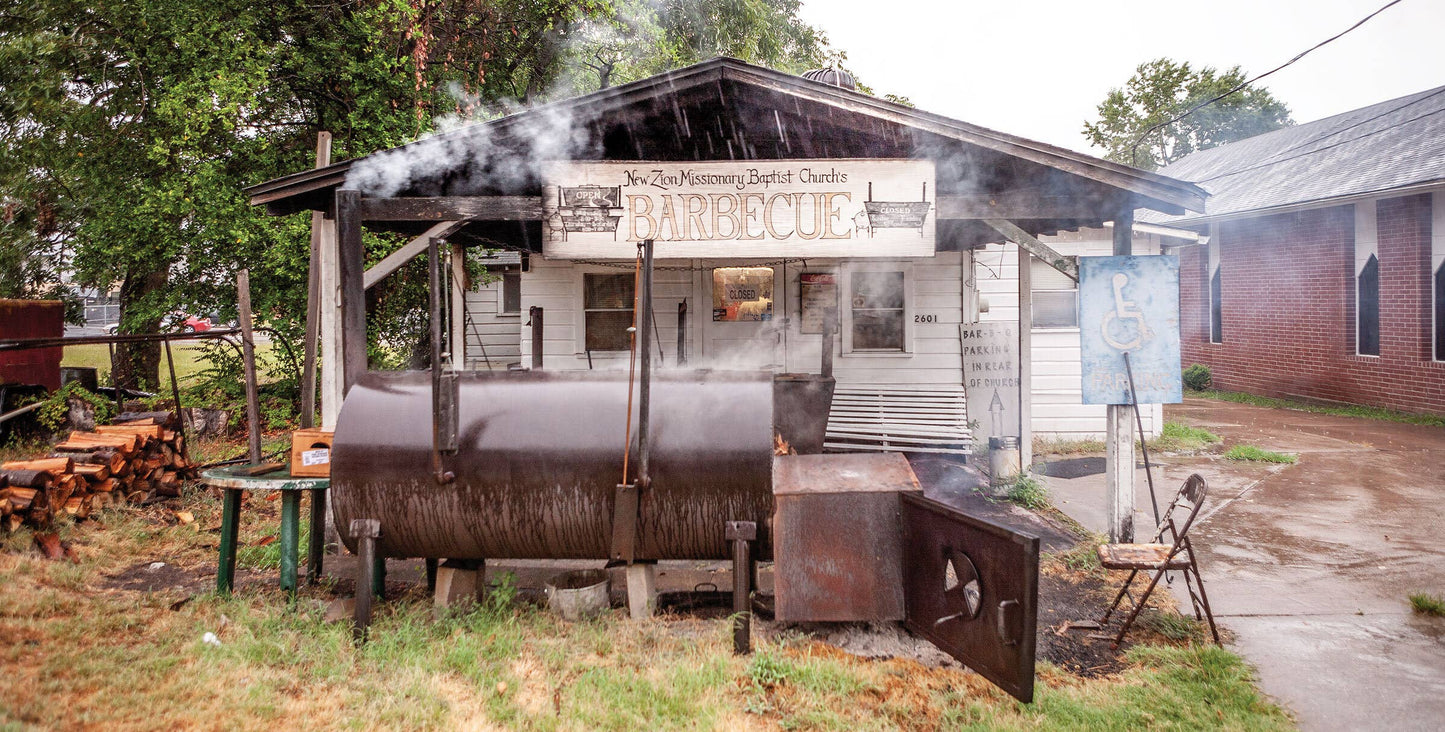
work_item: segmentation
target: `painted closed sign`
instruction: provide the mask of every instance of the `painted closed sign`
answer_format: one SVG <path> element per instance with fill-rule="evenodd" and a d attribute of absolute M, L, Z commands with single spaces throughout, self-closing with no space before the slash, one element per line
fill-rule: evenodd
<path fill-rule="evenodd" d="M 679 163 L 635 162 L 562 162 L 543 164 L 544 254 L 550 258 L 634 257 L 636 241 L 655 240 L 655 256 L 662 258 L 741 257 L 932 257 L 934 252 L 936 218 L 933 162 L 913 160 L 853 160 L 752 161 Z"/>
<path fill-rule="evenodd" d="M 1079 321 L 1082 363 L 1082 394 L 1084 404 L 1121 404 L 1138 403 L 1179 403 L 1182 399 L 1180 355 L 1178 259 L 1171 255 L 1081 257 L 1079 261 Z"/>

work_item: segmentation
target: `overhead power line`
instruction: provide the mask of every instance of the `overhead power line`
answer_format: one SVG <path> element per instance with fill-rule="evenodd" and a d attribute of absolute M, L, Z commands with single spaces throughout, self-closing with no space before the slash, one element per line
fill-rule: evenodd
<path fill-rule="evenodd" d="M 1131 146 L 1130 163 L 1137 159 L 1137 148 L 1148 136 L 1157 130 L 1181 120 L 1199 110 L 1231 95 L 1255 82 L 1271 75 L 1293 64 L 1312 52 L 1336 40 L 1353 31 L 1402 0 L 1392 0 L 1339 33 L 1301 52 L 1281 65 L 1247 80 L 1219 95 L 1198 104 L 1170 119 L 1152 126 L 1139 135 Z"/>

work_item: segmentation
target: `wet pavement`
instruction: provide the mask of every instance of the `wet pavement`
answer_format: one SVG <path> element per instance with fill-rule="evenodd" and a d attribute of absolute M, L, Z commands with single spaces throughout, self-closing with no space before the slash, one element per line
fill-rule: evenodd
<path fill-rule="evenodd" d="M 1297 465 L 1285 466 L 1231 462 L 1216 456 L 1159 456 L 1155 479 L 1161 508 L 1189 473 L 1200 472 L 1209 482 L 1210 494 L 1193 534 L 1215 617 L 1233 634 L 1232 646 L 1259 669 L 1261 688 L 1291 709 L 1302 728 L 1314 730 L 1359 729 L 1425 730 L 1445 728 L 1445 620 L 1413 614 L 1407 597 L 1414 592 L 1445 594 L 1445 429 L 1191 399 L 1165 409 L 1168 420 L 1209 429 L 1224 438 L 1226 446 L 1241 443 L 1300 455 Z M 1064 464 L 1048 482 L 1058 506 L 1090 529 L 1103 531 L 1103 475 Z M 1137 527 L 1153 526 L 1145 475 L 1138 475 Z"/>

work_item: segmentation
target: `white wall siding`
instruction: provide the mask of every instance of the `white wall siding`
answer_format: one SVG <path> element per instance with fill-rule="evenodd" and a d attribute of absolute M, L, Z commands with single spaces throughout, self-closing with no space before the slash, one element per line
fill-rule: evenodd
<path fill-rule="evenodd" d="M 521 357 L 520 338 L 521 324 L 525 319 L 518 314 L 504 314 L 499 312 L 501 305 L 502 281 L 498 279 L 480 286 L 466 295 L 467 320 L 466 327 L 466 367 L 475 370 L 506 370 L 510 364 L 519 362 Z"/>
<path fill-rule="evenodd" d="M 1051 439 L 1103 438 L 1105 431 L 1105 407 L 1101 405 L 1083 405 L 1081 397 L 1081 357 L 1078 328 L 1042 328 L 1032 330 L 1032 428 L 1035 436 Z M 990 309 L 979 316 L 982 321 L 1016 321 L 1018 317 L 1018 259 L 1016 245 L 988 245 L 975 253 L 977 284 L 980 295 L 988 301 Z M 1101 256 L 1112 254 L 1112 229 L 1106 228 L 1041 238 L 1064 255 Z M 1145 431 L 1156 436 L 1163 424 L 1162 405 L 1147 405 L 1140 411 Z M 1159 251 L 1157 237 L 1135 235 L 1134 252 L 1153 255 Z"/>

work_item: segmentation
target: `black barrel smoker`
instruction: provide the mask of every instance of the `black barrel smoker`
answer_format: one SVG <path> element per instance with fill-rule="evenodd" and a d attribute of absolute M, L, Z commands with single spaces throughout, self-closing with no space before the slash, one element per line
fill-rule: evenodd
<path fill-rule="evenodd" d="M 459 559 L 609 559 L 623 459 L 629 397 L 627 372 L 512 371 L 458 374 L 458 451 L 440 458 L 456 479 L 440 486 L 434 478 L 430 382 L 427 373 L 369 373 L 348 394 L 335 431 L 331 493 L 337 527 L 349 527 L 354 519 L 381 519 L 384 530 L 376 543 L 383 556 Z M 764 526 L 772 512 L 773 399 L 770 373 L 682 372 L 655 373 L 651 385 L 651 487 L 638 496 L 635 560 L 728 559 L 730 550 L 724 535 L 726 521 L 750 521 Z M 637 466 L 639 435 L 632 430 L 629 464 Z M 758 543 L 762 558 L 771 559 L 770 543 L 764 530 Z M 356 539 L 343 539 L 354 552 Z"/>

